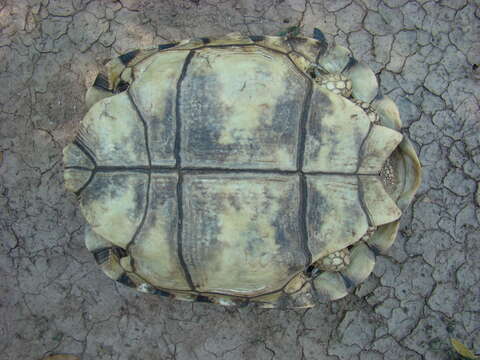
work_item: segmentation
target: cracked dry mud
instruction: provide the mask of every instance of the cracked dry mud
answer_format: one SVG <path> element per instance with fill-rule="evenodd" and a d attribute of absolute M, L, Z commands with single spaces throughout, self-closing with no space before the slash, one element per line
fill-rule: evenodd
<path fill-rule="evenodd" d="M 452 336 L 480 352 L 480 117 L 479 112 L 480 82 L 480 2 L 476 0 L 306 0 L 233 1 L 225 0 L 174 1 L 134 0 L 0 0 L 0 358 L 5 359 L 39 359 L 51 353 L 68 353 L 84 359 L 403 359 L 453 359 L 449 340 Z M 107 279 L 83 244 L 84 222 L 73 195 L 63 189 L 61 150 L 72 138 L 85 110 L 83 96 L 104 60 L 131 49 L 196 36 L 211 36 L 237 31 L 247 34 L 274 34 L 292 25 L 301 25 L 304 34 L 311 35 L 314 27 L 320 28 L 330 40 L 350 48 L 356 58 L 367 62 L 379 76 L 382 91 L 397 101 L 406 130 L 418 152 L 424 167 L 424 180 L 417 198 L 404 216 L 399 237 L 387 256 L 379 256 L 373 275 L 349 297 L 304 311 L 263 310 L 255 308 L 229 309 L 206 304 L 175 302 L 154 296 L 142 295 Z"/>

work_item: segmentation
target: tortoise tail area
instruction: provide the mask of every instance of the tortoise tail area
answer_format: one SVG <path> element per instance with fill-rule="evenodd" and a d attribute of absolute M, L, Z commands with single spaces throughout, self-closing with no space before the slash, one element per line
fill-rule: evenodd
<path fill-rule="evenodd" d="M 422 174 L 420 162 L 413 146 L 405 135 L 402 141 L 391 158 L 393 163 L 392 165 L 394 169 L 398 174 L 399 180 L 398 182 L 400 186 L 396 194 L 396 201 L 399 208 L 403 210 L 407 208 L 411 202 L 421 183 L 421 178 Z M 379 95 L 372 104 L 379 116 L 382 125 L 391 128 L 400 132 L 402 125 L 398 109 L 392 99 L 387 96 Z"/>

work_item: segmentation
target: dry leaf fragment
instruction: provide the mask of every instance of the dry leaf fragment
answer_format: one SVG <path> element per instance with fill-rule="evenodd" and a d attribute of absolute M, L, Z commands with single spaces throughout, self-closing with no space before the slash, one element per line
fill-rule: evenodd
<path fill-rule="evenodd" d="M 76 356 L 72 355 L 64 354 L 55 354 L 51 355 L 48 355 L 41 360 L 80 360 L 80 358 Z"/>
<path fill-rule="evenodd" d="M 461 342 L 453 338 L 451 338 L 451 342 L 453 347 L 458 354 L 467 359 L 479 359 L 479 357 L 477 356 Z"/>

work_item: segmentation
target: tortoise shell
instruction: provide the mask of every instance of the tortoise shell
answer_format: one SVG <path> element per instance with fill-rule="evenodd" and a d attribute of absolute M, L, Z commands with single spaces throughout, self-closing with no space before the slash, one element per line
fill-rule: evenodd
<path fill-rule="evenodd" d="M 181 299 L 220 303 L 226 305 L 255 302 L 265 307 L 311 307 L 319 298 L 338 299 L 367 277 L 373 268 L 375 255 L 389 248 L 396 236 L 401 212 L 410 202 L 419 184 L 420 166 L 414 150 L 400 130 L 401 125 L 398 111 L 393 101 L 379 94 L 375 75 L 366 65 L 353 59 L 347 48 L 328 46 L 320 32 L 315 38 L 260 36 L 246 37 L 236 33 L 216 39 L 206 38 L 188 40 L 130 52 L 110 61 L 87 93 L 86 101 L 89 108 L 75 140 L 64 149 L 66 187 L 78 195 L 82 212 L 87 221 L 86 244 L 105 273 L 113 279 L 142 291 Z"/>

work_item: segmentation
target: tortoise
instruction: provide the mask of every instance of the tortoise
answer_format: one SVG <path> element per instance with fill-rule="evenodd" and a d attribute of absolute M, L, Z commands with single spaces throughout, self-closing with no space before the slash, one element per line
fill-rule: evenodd
<path fill-rule="evenodd" d="M 184 300 L 233 305 L 252 303 L 268 308 L 308 308 L 321 301 L 335 300 L 345 296 L 372 272 L 376 255 L 385 252 L 394 242 L 402 212 L 410 203 L 420 183 L 421 166 L 413 147 L 402 133 L 399 112 L 393 101 L 379 92 L 375 74 L 367 65 L 354 59 L 348 49 L 328 43 L 320 31 L 316 29 L 313 38 L 298 36 L 246 36 L 234 33 L 215 38 L 196 38 L 127 53 L 109 61 L 86 94 L 86 103 L 89 109 L 82 121 L 76 137 L 64 150 L 64 176 L 66 188 L 76 194 L 86 221 L 85 242 L 100 267 L 112 279 L 143 292 Z"/>

